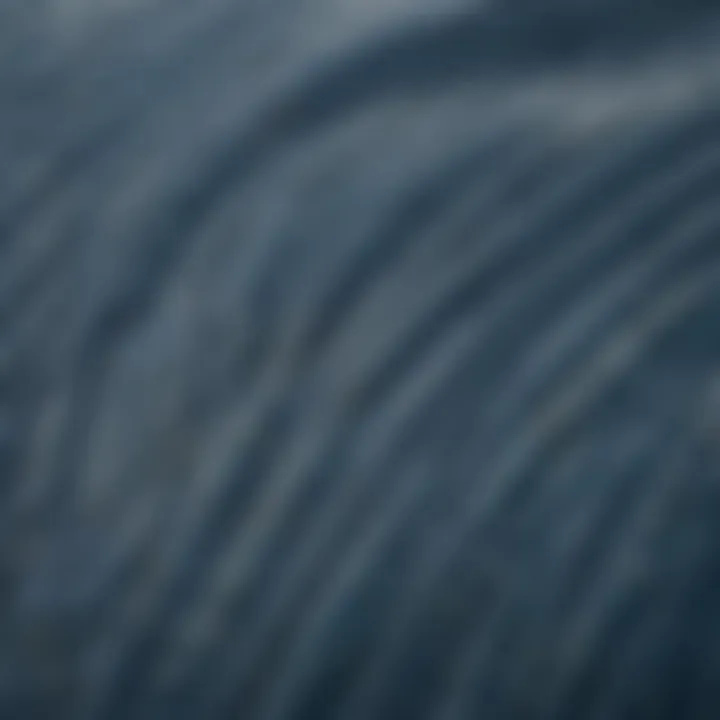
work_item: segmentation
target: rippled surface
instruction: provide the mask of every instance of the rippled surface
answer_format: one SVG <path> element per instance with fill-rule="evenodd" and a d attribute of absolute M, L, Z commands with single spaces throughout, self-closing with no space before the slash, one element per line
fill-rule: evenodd
<path fill-rule="evenodd" d="M 6 1 L 0 7 L 0 716 L 4 718 L 206 718 L 376 720 L 713 718 L 720 699 L 720 512 L 718 363 L 720 348 L 720 15 L 709 2 L 513 2 L 302 0 L 296 2 Z"/>

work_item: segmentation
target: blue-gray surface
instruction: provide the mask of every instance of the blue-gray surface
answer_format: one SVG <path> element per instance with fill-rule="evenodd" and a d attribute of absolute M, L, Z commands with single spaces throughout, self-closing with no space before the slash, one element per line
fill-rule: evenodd
<path fill-rule="evenodd" d="M 720 709 L 720 9 L 712 2 L 463 2 L 459 0 L 0 0 L 0 717 L 4 720 L 220 720 L 626 720 L 715 719 Z"/>

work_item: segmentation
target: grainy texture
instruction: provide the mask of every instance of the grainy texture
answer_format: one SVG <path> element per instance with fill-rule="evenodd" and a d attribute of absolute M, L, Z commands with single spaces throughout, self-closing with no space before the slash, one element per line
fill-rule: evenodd
<path fill-rule="evenodd" d="M 4 720 L 224 720 L 710 720 L 718 717 L 720 693 L 720 13 L 711 2 L 472 2 L 429 0 L 125 0 L 0 0 L 0 717 Z"/>

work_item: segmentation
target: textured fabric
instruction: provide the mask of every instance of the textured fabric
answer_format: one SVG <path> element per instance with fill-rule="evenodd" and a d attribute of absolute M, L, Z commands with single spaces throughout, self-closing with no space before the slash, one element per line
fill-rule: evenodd
<path fill-rule="evenodd" d="M 0 718 L 70 720 L 694 720 L 717 718 L 720 699 L 720 13 L 711 2 L 466 2 L 462 0 L 0 0 Z"/>

